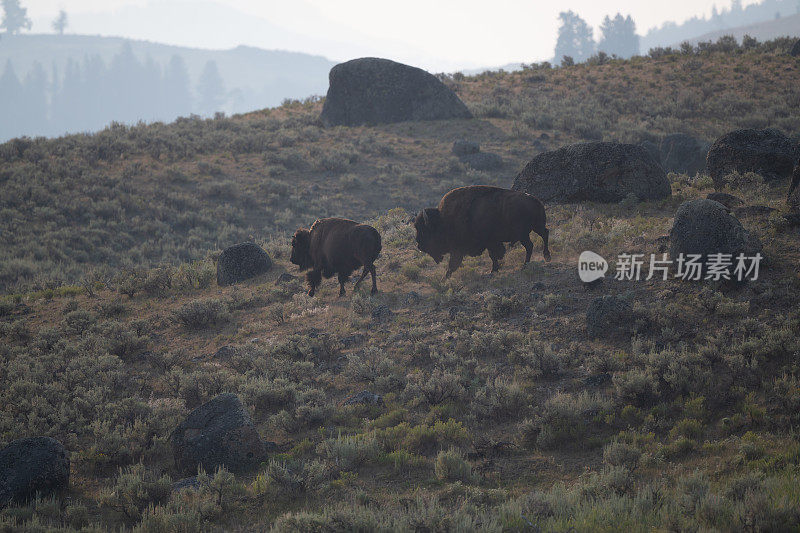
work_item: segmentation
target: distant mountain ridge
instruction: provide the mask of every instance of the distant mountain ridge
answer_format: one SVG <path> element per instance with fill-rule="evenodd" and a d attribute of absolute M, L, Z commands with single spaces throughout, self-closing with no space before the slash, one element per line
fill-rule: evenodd
<path fill-rule="evenodd" d="M 244 112 L 278 105 L 286 98 L 298 99 L 317 94 L 324 94 L 327 88 L 327 74 L 335 63 L 321 56 L 278 50 L 267 50 L 243 46 L 227 50 L 208 50 L 183 47 L 117 37 L 81 35 L 22 34 L 12 36 L 4 35 L 0 43 L 0 69 L 10 60 L 18 76 L 23 79 L 35 62 L 41 63 L 47 73 L 51 74 L 53 65 L 62 73 L 69 59 L 80 62 L 89 57 L 99 56 L 107 65 L 125 43 L 129 43 L 134 54 L 141 62 L 149 57 L 163 68 L 175 54 L 184 58 L 192 84 L 196 83 L 207 61 L 215 60 L 229 96 L 222 108 L 228 112 Z"/>
<path fill-rule="evenodd" d="M 745 35 L 755 38 L 760 41 L 765 41 L 781 37 L 800 37 L 800 14 L 789 16 L 763 22 L 721 30 L 704 34 L 688 40 L 691 44 L 697 44 L 698 42 L 715 41 L 723 36 L 730 35 L 734 37 L 740 42 Z M 675 43 L 676 46 L 681 43 Z"/>

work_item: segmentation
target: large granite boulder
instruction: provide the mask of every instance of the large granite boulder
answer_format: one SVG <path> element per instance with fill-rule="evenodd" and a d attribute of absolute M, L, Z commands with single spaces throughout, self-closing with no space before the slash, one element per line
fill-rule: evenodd
<path fill-rule="evenodd" d="M 630 195 L 634 195 L 641 200 L 653 200 L 669 197 L 671 193 L 670 185 L 662 167 L 643 146 L 605 142 L 591 142 L 566 146 L 554 151 L 542 153 L 530 161 L 514 180 L 513 189 L 527 192 L 545 202 L 579 202 L 583 201 L 618 202 Z"/>
<path fill-rule="evenodd" d="M 660 143 L 659 150 L 661 158 L 660 160 L 665 171 L 693 176 L 705 168 L 706 160 L 706 156 L 709 148 L 709 144 L 699 141 L 691 136 L 680 133 L 667 135 Z"/>
<path fill-rule="evenodd" d="M 13 441 L 0 451 L 0 508 L 12 503 L 23 503 L 35 497 L 37 493 L 44 496 L 67 489 L 69 482 L 70 464 L 67 452 L 61 443 L 51 437 L 31 437 Z"/>
<path fill-rule="evenodd" d="M 726 175 L 735 172 L 741 173 L 752 172 L 759 174 L 766 180 L 772 180 L 790 176 L 794 165 L 797 160 L 797 147 L 786 135 L 775 129 L 756 130 L 750 129 L 742 129 L 725 134 L 714 142 L 708 152 L 706 164 L 707 170 L 716 188 L 724 187 Z"/>
<path fill-rule="evenodd" d="M 327 126 L 342 125 L 350 126 L 371 125 L 408 121 L 472 118 L 471 113 L 454 92 L 434 76 L 421 69 L 385 59 L 375 58 L 360 58 L 336 65 L 331 70 L 329 76 L 329 87 L 321 115 L 322 123 Z"/>
<path fill-rule="evenodd" d="M 241 282 L 265 273 L 272 267 L 272 262 L 268 254 L 259 246 L 253 243 L 247 242 L 229 247 L 222 252 L 217 263 L 217 282 L 219 286 L 225 286 Z"/>
<path fill-rule="evenodd" d="M 208 472 L 212 472 L 219 466 L 223 465 L 232 472 L 242 472 L 252 469 L 265 459 L 266 453 L 275 444 L 262 442 L 247 410 L 236 395 L 226 392 L 198 407 L 175 429 L 171 436 L 174 460 L 176 468 L 185 475 L 196 474 L 199 464 Z"/>
<path fill-rule="evenodd" d="M 701 263 L 707 264 L 709 254 L 731 254 L 735 266 L 735 259 L 741 252 L 750 257 L 761 250 L 761 245 L 758 239 L 744 228 L 737 218 L 733 216 L 723 204 L 710 199 L 696 199 L 682 203 L 675 214 L 673 227 L 670 232 L 670 257 L 674 263 L 681 253 L 685 256 L 696 254 L 702 257 Z"/>

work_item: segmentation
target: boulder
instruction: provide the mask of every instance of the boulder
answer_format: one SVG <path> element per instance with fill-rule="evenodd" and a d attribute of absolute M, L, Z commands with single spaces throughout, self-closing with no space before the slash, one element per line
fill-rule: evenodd
<path fill-rule="evenodd" d="M 659 145 L 649 140 L 645 140 L 640 143 L 641 147 L 645 148 L 656 161 L 661 161 L 661 153 Z"/>
<path fill-rule="evenodd" d="M 273 443 L 263 443 L 248 412 L 236 395 L 225 392 L 193 410 L 188 416 L 172 433 L 171 440 L 176 468 L 182 473 L 188 475 L 196 474 L 199 464 L 208 472 L 212 472 L 218 467 L 223 465 L 232 472 L 242 472 L 252 469 L 265 459 L 267 450 L 274 447 Z"/>
<path fill-rule="evenodd" d="M 794 44 L 790 50 L 789 54 L 793 57 L 800 57 L 800 39 L 794 43 Z"/>
<path fill-rule="evenodd" d="M 725 185 L 725 179 L 728 174 L 735 172 L 742 174 L 752 172 L 759 174 L 766 180 L 772 180 L 790 176 L 797 157 L 797 148 L 789 138 L 776 129 L 755 130 L 751 129 L 744 129 L 731 132 L 717 139 L 709 149 L 706 162 L 706 169 L 718 189 Z"/>
<path fill-rule="evenodd" d="M 456 140 L 453 145 L 452 150 L 453 154 L 460 157 L 471 154 L 475 154 L 479 152 L 480 148 L 479 144 L 471 141 L 463 140 Z"/>
<path fill-rule="evenodd" d="M 717 192 L 712 192 L 707 195 L 707 199 L 715 201 L 720 203 L 730 210 L 732 210 L 737 207 L 744 205 L 744 201 L 736 196 L 727 193 Z"/>
<path fill-rule="evenodd" d="M 700 141 L 686 134 L 679 133 L 666 136 L 661 142 L 659 147 L 660 159 L 665 172 L 671 172 L 693 176 L 705 168 L 706 157 L 709 145 Z"/>
<path fill-rule="evenodd" d="M 485 171 L 495 170 L 502 167 L 502 159 L 499 155 L 492 153 L 480 152 L 462 156 L 460 160 L 474 170 Z"/>
<path fill-rule="evenodd" d="M 412 121 L 471 118 L 471 113 L 454 92 L 434 76 L 421 69 L 385 59 L 375 58 L 360 58 L 336 65 L 331 70 L 329 76 L 329 87 L 321 115 L 324 126 L 344 125 L 349 126 L 385 124 L 406 121 Z"/>
<path fill-rule="evenodd" d="M 0 451 L 0 508 L 12 503 L 24 503 L 39 494 L 45 496 L 67 489 L 69 483 L 70 463 L 67 452 L 61 443 L 51 437 L 30 437 L 13 441 Z"/>
<path fill-rule="evenodd" d="M 590 302 L 586 315 L 587 332 L 591 338 L 612 338 L 620 336 L 630 336 L 633 332 L 633 326 L 635 319 L 632 307 L 625 301 L 615 296 L 609 295 L 597 298 Z"/>
<path fill-rule="evenodd" d="M 708 255 L 716 253 L 731 254 L 735 263 L 735 257 L 742 252 L 750 257 L 761 250 L 761 245 L 756 236 L 750 234 L 734 216 L 730 214 L 727 208 L 719 202 L 707 199 L 696 199 L 682 203 L 675 214 L 673 227 L 670 232 L 670 256 L 675 262 L 679 255 L 697 254 L 701 255 L 703 264 L 707 259 Z"/>
<path fill-rule="evenodd" d="M 583 201 L 618 202 L 632 194 L 641 200 L 653 200 L 669 197 L 671 193 L 670 184 L 662 167 L 643 146 L 605 142 L 592 142 L 566 146 L 557 150 L 543 153 L 533 158 L 516 177 L 512 188 L 529 193 L 545 202 L 579 202 Z"/>
<path fill-rule="evenodd" d="M 219 286 L 225 286 L 241 282 L 265 273 L 272 267 L 272 262 L 268 254 L 259 246 L 253 243 L 247 242 L 234 245 L 224 250 L 219 257 L 217 264 L 217 282 Z"/>

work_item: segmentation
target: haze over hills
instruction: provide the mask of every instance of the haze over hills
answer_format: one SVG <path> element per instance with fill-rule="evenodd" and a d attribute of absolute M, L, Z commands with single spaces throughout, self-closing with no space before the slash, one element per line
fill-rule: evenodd
<path fill-rule="evenodd" d="M 773 20 L 706 33 L 695 38 L 689 39 L 690 43 L 695 44 L 699 42 L 710 41 L 715 41 L 725 35 L 731 35 L 739 41 L 746 35 L 753 37 L 761 41 L 773 39 L 786 36 L 795 37 L 800 37 L 800 14 L 778 18 Z"/>
<path fill-rule="evenodd" d="M 669 46 L 686 41 L 708 40 L 707 35 L 713 34 L 719 36 L 730 33 L 735 28 L 768 22 L 777 19 L 790 17 L 800 12 L 800 7 L 795 0 L 764 0 L 743 7 L 741 0 L 732 0 L 730 8 L 718 10 L 715 6 L 710 17 L 693 17 L 680 23 L 668 21 L 657 27 L 650 28 L 641 38 L 641 52 L 645 53 L 652 48 Z M 769 37 L 784 36 L 788 34 L 776 34 Z"/>
<path fill-rule="evenodd" d="M 170 120 L 190 112 L 206 115 L 215 111 L 238 113 L 279 105 L 284 99 L 299 99 L 326 93 L 328 72 L 334 63 L 323 57 L 301 53 L 240 46 L 227 50 L 204 50 L 123 38 L 82 35 L 24 35 L 3 36 L 0 42 L 0 64 L 5 71 L 10 66 L 14 73 L 5 72 L 5 81 L 0 82 L 0 94 L 12 93 L 18 81 L 24 93 L 44 91 L 43 99 L 50 108 L 43 120 L 36 121 L 33 112 L 20 114 L 16 123 L 0 129 L 0 138 L 5 139 L 20 135 L 49 135 L 98 129 L 113 121 Z M 147 75 L 157 78 L 165 76 L 172 59 L 178 56 L 185 65 L 184 96 L 180 105 L 170 105 L 156 94 L 149 100 L 141 102 L 141 115 L 127 115 L 124 103 L 108 105 L 103 110 L 101 101 L 84 102 L 92 91 L 103 95 L 104 103 L 121 98 L 119 94 L 109 94 L 109 87 L 118 82 L 113 66 L 130 47 L 129 62 L 139 62 L 141 69 L 149 69 Z M 214 62 L 219 74 L 219 98 L 213 107 L 201 105 L 198 91 L 202 73 L 210 62 Z M 56 105 L 91 108 L 81 117 L 59 116 Z M 147 86 L 143 71 L 130 82 Z M 34 83 L 28 76 L 33 73 L 45 78 Z M 28 95 L 22 94 L 23 108 Z M 63 90 L 62 101 L 56 93 Z M 86 121 L 87 112 L 94 117 Z M 37 85 L 36 91 L 27 84 Z M 65 89 L 74 85 L 70 92 Z"/>

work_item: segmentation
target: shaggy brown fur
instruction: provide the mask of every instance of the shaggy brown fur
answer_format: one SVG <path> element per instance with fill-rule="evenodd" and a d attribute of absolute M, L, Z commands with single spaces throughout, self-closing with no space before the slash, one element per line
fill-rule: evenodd
<path fill-rule="evenodd" d="M 417 234 L 418 248 L 432 257 L 438 264 L 446 253 L 450 254 L 446 278 L 459 268 L 464 256 L 480 256 L 487 248 L 492 262 L 492 272 L 499 270 L 499 262 L 506 253 L 505 243 L 520 243 L 527 249 L 524 264 L 529 262 L 534 247 L 529 235 L 531 230 L 543 237 L 543 255 L 546 260 L 550 260 L 545 210 L 542 204 L 537 198 L 522 192 L 487 186 L 469 186 L 452 190 L 445 195 L 437 208 L 427 208 L 418 214 L 414 222 Z"/>
<path fill-rule="evenodd" d="M 290 261 L 302 270 L 312 269 L 306 276 L 309 288 L 308 295 L 313 296 L 323 277 L 329 278 L 337 273 L 340 286 L 339 297 L 345 294 L 344 285 L 354 270 L 363 266 L 363 272 L 356 284 L 356 289 L 369 272 L 372 277 L 372 293 L 377 292 L 375 262 L 382 248 L 380 235 L 375 228 L 346 219 L 336 218 L 324 218 L 316 221 L 309 230 L 301 228 L 297 230 L 292 239 L 292 250 Z"/>

